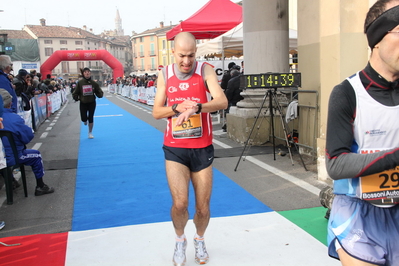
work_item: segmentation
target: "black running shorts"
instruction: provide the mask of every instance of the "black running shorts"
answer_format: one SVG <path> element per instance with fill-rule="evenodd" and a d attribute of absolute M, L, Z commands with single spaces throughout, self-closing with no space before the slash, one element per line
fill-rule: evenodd
<path fill-rule="evenodd" d="M 214 148 L 212 144 L 204 148 L 178 148 L 166 146 L 164 144 L 163 148 L 166 160 L 168 160 L 180 163 L 188 167 L 191 172 L 197 172 L 204 169 L 208 167 L 213 163 L 214 155 Z"/>

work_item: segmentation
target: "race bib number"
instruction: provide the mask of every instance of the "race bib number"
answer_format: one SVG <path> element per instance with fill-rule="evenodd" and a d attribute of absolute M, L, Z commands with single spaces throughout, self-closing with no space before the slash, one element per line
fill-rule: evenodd
<path fill-rule="evenodd" d="M 375 205 L 382 205 L 391 206 L 399 203 L 399 167 L 395 167 L 397 168 L 362 177 L 360 177 L 361 193 L 361 198 Z"/>
<path fill-rule="evenodd" d="M 178 126 L 176 124 L 177 117 L 172 117 L 172 135 L 174 139 L 196 138 L 198 138 L 202 136 L 202 125 L 201 114 L 195 114 L 190 117 L 188 121 L 182 123 L 182 125 Z"/>
<path fill-rule="evenodd" d="M 82 88 L 83 96 L 86 96 L 93 95 L 93 89 L 92 85 L 83 85 Z"/>

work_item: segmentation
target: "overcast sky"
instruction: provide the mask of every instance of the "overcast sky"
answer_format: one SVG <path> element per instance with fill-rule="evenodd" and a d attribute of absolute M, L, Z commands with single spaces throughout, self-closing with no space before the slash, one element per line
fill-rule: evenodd
<path fill-rule="evenodd" d="M 11 29 L 18 30 L 22 29 L 24 25 L 40 25 L 40 19 L 45 18 L 47 25 L 82 27 L 86 25 L 88 29 L 92 28 L 95 34 L 99 34 L 105 30 L 111 30 L 115 29 L 115 22 L 116 10 L 118 9 L 122 21 L 122 25 L 125 35 L 131 35 L 132 30 L 139 33 L 152 28 L 159 27 L 159 23 L 163 20 L 165 25 L 178 24 L 180 20 L 184 20 L 192 15 L 208 2 L 208 0 L 143 0 L 139 1 L 119 0 L 66 0 L 62 1 L 58 0 L 35 0 L 37 1 L 28 0 L 10 1 L 0 0 L 0 29 Z"/>

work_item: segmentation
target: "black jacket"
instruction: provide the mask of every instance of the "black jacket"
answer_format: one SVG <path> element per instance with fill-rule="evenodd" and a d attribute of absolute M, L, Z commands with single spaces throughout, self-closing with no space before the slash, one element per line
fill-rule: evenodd
<path fill-rule="evenodd" d="M 229 103 L 229 105 L 236 106 L 237 102 L 244 99 L 240 94 L 242 91 L 240 88 L 240 75 L 238 75 L 233 77 L 228 81 L 227 88 L 226 92 L 225 90 L 226 97 Z"/>
<path fill-rule="evenodd" d="M 231 78 L 230 70 L 229 70 L 225 72 L 222 77 L 221 85 L 220 85 L 223 90 L 224 91 L 228 90 L 227 89 L 228 82 Z"/>
<path fill-rule="evenodd" d="M 22 106 L 23 110 L 27 111 L 31 109 L 30 104 L 30 98 L 32 98 L 32 93 L 33 87 L 29 86 L 28 85 L 22 78 L 17 75 L 13 80 L 13 85 L 15 85 L 15 91 L 17 96 L 22 98 Z"/>

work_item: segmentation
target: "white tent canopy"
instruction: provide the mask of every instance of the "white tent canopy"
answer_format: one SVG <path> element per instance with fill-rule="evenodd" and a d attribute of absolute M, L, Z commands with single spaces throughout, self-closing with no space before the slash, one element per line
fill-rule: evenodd
<path fill-rule="evenodd" d="M 207 42 L 203 43 L 197 45 L 197 49 L 196 56 L 207 56 L 212 55 L 224 57 L 230 57 L 234 56 L 239 57 L 243 55 L 243 23 L 241 23 L 235 27 L 222 35 L 215 38 Z M 290 50 L 297 50 L 297 31 L 295 30 L 289 29 L 289 46 Z"/>

